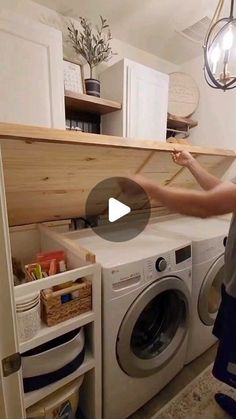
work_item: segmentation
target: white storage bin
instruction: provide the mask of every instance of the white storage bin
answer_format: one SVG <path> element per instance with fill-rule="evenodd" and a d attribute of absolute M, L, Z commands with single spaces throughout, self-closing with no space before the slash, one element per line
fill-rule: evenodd
<path fill-rule="evenodd" d="M 27 352 L 22 355 L 22 370 L 25 392 L 33 391 L 46 386 L 62 379 L 76 370 L 84 362 L 84 351 L 85 345 L 84 332 L 83 328 L 81 328 L 65 334 Z"/>
<path fill-rule="evenodd" d="M 33 406 L 27 410 L 27 419 L 74 419 L 76 414 L 77 409 L 79 402 L 79 389 L 82 384 L 83 380 L 83 376 L 77 380 L 65 386 L 40 402 Z"/>

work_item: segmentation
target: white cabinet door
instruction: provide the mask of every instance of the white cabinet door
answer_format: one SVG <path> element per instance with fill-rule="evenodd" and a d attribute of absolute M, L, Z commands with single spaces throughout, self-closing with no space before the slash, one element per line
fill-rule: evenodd
<path fill-rule="evenodd" d="M 64 93 L 63 80 L 63 64 L 62 41 L 61 32 L 42 24 L 24 18 L 15 14 L 3 13 L 0 14 L 0 55 L 1 59 L 0 74 L 0 118 L 1 122 L 9 122 L 65 129 Z"/>
<path fill-rule="evenodd" d="M 14 355 L 17 360 L 17 354 L 19 350 L 17 341 L 14 305 L 14 295 L 10 251 L 10 247 L 7 216 L 2 167 L 1 152 L 0 153 L 0 410 L 0 419 L 21 419 L 25 418 L 21 372 L 17 367 L 15 372 L 11 372 L 11 366 L 9 362 L 9 356 Z"/>
<path fill-rule="evenodd" d="M 128 67 L 128 82 L 127 123 L 127 136 L 132 138 L 141 139 L 155 139 L 161 141 L 166 141 L 167 110 L 168 104 L 168 90 L 169 76 L 139 64 L 130 64 Z"/>
<path fill-rule="evenodd" d="M 123 103 L 122 104 L 122 110 L 106 115 L 102 117 L 102 134 L 115 135 L 139 139 L 152 139 L 162 141 L 166 140 L 167 111 L 168 107 L 168 93 L 169 75 L 159 72 L 150 68 L 127 59 L 123 59 L 106 70 L 100 75 L 101 83 L 101 92 L 103 97 Z"/>

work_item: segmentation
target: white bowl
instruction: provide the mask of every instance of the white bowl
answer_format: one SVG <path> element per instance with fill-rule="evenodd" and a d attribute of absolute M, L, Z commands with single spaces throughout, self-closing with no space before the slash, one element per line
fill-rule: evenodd
<path fill-rule="evenodd" d="M 17 308 L 16 311 L 17 313 L 29 311 L 35 307 L 41 304 L 39 303 L 41 302 L 37 302 L 33 304 L 28 306 L 28 307 Z"/>
<path fill-rule="evenodd" d="M 40 299 L 41 298 L 37 298 L 35 299 L 25 303 L 16 303 L 16 307 L 23 307 L 27 306 L 31 304 L 37 303 Z"/>
<path fill-rule="evenodd" d="M 20 305 L 29 303 L 34 301 L 40 298 L 40 293 L 38 292 L 36 293 L 30 294 L 26 296 L 19 298 L 16 300 L 16 305 Z"/>

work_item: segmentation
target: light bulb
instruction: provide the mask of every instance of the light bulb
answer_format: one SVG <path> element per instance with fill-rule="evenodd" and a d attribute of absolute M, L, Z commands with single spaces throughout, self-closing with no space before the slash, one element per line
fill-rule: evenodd
<path fill-rule="evenodd" d="M 212 73 L 215 74 L 216 72 L 218 62 L 220 58 L 221 53 L 218 43 L 213 49 L 210 55 L 210 57 L 212 64 Z"/>
<path fill-rule="evenodd" d="M 230 25 L 229 27 L 223 38 L 223 41 L 222 45 L 224 50 L 226 51 L 231 49 L 233 44 L 233 35 L 232 28 Z"/>

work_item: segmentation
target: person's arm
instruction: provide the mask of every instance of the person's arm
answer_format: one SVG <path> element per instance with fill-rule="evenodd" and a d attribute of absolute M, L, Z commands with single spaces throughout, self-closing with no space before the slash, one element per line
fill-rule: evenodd
<path fill-rule="evenodd" d="M 174 162 L 179 165 L 188 168 L 201 187 L 205 190 L 210 190 L 222 183 L 222 181 L 216 177 L 207 172 L 189 152 L 185 151 L 180 151 L 174 150 L 172 157 Z"/>
<path fill-rule="evenodd" d="M 185 215 L 194 216 L 204 218 L 230 213 L 236 211 L 236 185 L 230 182 L 223 182 L 219 185 L 209 191 L 195 191 L 184 189 L 165 187 L 160 186 L 160 185 L 139 176 L 131 178 L 142 187 L 148 194 L 152 200 L 160 202 L 172 211 Z M 133 191 L 126 191 L 129 192 Z"/>

